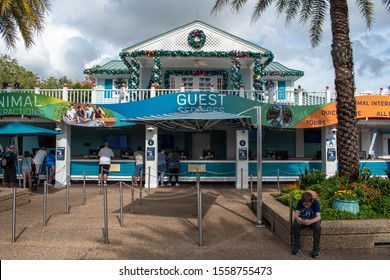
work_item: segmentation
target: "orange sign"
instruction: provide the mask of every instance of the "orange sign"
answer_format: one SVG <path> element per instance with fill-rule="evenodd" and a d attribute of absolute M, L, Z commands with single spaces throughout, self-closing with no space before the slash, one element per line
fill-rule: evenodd
<path fill-rule="evenodd" d="M 363 119 L 367 118 L 374 119 L 390 119 L 390 96 L 357 96 L 356 99 L 356 109 L 357 119 Z M 333 102 L 315 111 L 297 123 L 293 128 L 313 128 L 327 126 L 337 124 L 336 102 Z"/>

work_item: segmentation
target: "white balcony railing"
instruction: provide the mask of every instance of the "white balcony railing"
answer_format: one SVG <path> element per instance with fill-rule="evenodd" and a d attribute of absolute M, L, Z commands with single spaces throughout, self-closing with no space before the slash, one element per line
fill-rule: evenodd
<path fill-rule="evenodd" d="M 0 90 L 0 92 L 22 92 L 39 94 L 75 103 L 106 104 L 112 104 L 130 102 L 134 102 L 168 94 L 188 91 L 183 88 L 177 89 L 156 89 L 152 87 L 151 89 L 124 89 L 126 88 L 112 90 L 108 89 L 69 89 L 65 87 L 61 89 L 15 89 L 9 88 Z M 320 105 L 329 103 L 336 100 L 336 93 L 330 90 L 318 91 L 301 91 L 303 90 L 288 91 L 266 90 L 267 91 L 245 90 L 243 88 L 239 90 L 211 90 L 211 92 L 220 94 L 241 96 L 248 99 L 264 103 L 292 105 Z M 389 93 L 381 90 L 376 93 L 368 92 L 356 92 L 354 96 L 373 95 L 389 95 Z"/>

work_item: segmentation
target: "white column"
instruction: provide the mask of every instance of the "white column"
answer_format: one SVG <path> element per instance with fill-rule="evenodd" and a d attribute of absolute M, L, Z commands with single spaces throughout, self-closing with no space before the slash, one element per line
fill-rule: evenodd
<path fill-rule="evenodd" d="M 64 101 L 68 101 L 68 89 L 67 84 L 64 84 L 63 87 L 63 94 L 62 98 Z"/>
<path fill-rule="evenodd" d="M 156 97 L 156 92 L 154 83 L 152 83 L 151 86 L 150 94 L 150 98 Z"/>
<path fill-rule="evenodd" d="M 61 188 L 66 187 L 68 181 L 67 180 L 68 176 L 70 176 L 71 151 L 71 126 L 67 125 L 61 125 L 62 133 L 56 136 L 56 163 L 55 186 Z"/>
<path fill-rule="evenodd" d="M 97 103 L 96 88 L 96 84 L 94 83 L 92 84 L 91 99 L 91 104 L 95 104 Z"/>
<path fill-rule="evenodd" d="M 6 88 L 7 92 L 11 92 L 12 90 L 12 86 L 10 82 L 9 84 L 8 82 L 7 89 Z"/>
<path fill-rule="evenodd" d="M 335 175 L 337 171 L 337 162 L 338 164 L 337 156 L 338 158 L 337 149 L 337 130 L 334 128 L 329 126 L 327 127 L 323 127 L 322 130 L 323 140 L 324 138 L 323 144 L 323 148 L 324 146 L 322 153 L 325 153 L 325 156 L 322 156 L 323 161 L 322 162 L 324 168 L 323 168 L 327 178 L 328 178 Z"/>
<path fill-rule="evenodd" d="M 158 185 L 158 179 L 157 181 L 158 175 L 158 128 L 154 126 L 147 125 L 145 132 L 145 188 L 149 187 L 149 179 L 150 181 L 150 187 L 155 189 Z M 150 169 L 150 174 L 148 173 Z"/>
<path fill-rule="evenodd" d="M 368 130 L 361 130 L 360 133 L 361 133 L 361 137 L 360 150 L 366 152 L 366 156 L 370 155 L 369 154 L 370 148 L 371 137 L 370 139 L 370 131 Z"/>
<path fill-rule="evenodd" d="M 36 82 L 34 92 L 35 94 L 39 94 L 40 92 L 39 84 L 37 83 Z"/>
<path fill-rule="evenodd" d="M 303 94 L 302 89 L 300 85 L 298 85 L 298 105 L 303 105 Z"/>
<path fill-rule="evenodd" d="M 326 103 L 330 103 L 331 101 L 331 93 L 329 89 L 329 86 L 326 86 L 326 92 L 325 90 L 326 96 Z"/>
<path fill-rule="evenodd" d="M 242 183 L 242 188 L 248 188 L 248 178 L 249 164 L 248 157 L 249 153 L 248 144 L 248 130 L 237 130 L 236 133 L 236 173 L 237 175 L 236 188 L 241 188 L 241 181 Z"/>

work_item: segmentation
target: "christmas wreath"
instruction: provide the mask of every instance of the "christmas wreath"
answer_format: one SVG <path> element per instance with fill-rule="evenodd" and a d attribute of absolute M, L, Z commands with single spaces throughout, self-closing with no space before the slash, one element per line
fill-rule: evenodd
<path fill-rule="evenodd" d="M 204 46 L 206 40 L 206 36 L 202 30 L 196 29 L 194 30 L 192 30 L 188 35 L 188 42 L 190 46 L 196 49 L 198 49 Z"/>

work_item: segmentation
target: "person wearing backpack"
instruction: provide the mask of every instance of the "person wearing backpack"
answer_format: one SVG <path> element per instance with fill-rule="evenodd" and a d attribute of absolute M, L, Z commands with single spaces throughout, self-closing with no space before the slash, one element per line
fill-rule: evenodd
<path fill-rule="evenodd" d="M 15 153 L 15 146 L 10 144 L 9 148 L 7 148 L 1 163 L 3 170 L 3 187 L 5 187 L 12 188 L 17 181 L 16 170 L 17 160 L 17 156 Z"/>
<path fill-rule="evenodd" d="M 134 154 L 136 167 L 135 168 L 135 172 L 133 176 L 133 184 L 136 185 L 138 184 L 138 180 L 140 180 L 140 177 L 143 171 L 144 165 L 144 158 L 143 154 L 142 149 L 139 145 L 137 148 L 137 150 Z"/>

